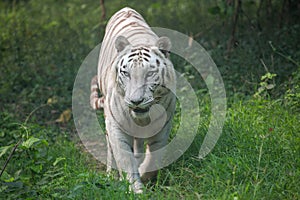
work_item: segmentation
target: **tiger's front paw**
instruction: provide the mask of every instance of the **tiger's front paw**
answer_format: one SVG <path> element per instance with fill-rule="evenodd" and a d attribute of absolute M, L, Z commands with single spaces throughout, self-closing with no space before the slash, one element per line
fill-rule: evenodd
<path fill-rule="evenodd" d="M 140 181 L 136 181 L 130 185 L 130 191 L 132 191 L 136 194 L 140 194 L 143 193 L 144 186 Z"/>

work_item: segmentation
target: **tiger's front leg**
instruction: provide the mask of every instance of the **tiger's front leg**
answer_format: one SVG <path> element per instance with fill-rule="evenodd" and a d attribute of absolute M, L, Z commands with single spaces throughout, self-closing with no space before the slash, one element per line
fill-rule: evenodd
<path fill-rule="evenodd" d="M 107 118 L 106 120 L 106 125 L 108 133 L 108 141 L 110 144 L 111 149 L 116 162 L 117 167 L 119 171 L 120 172 L 124 171 L 127 172 L 127 178 L 131 185 L 131 189 L 132 189 L 134 193 L 142 193 L 143 191 L 143 184 L 142 184 L 138 170 L 138 166 L 135 156 L 134 158 L 133 147 L 133 137 L 122 132 L 116 125 L 117 124 L 111 123 Z"/>
<path fill-rule="evenodd" d="M 134 148 L 133 147 L 134 155 L 135 159 L 136 158 L 138 168 L 141 165 L 144 159 L 145 152 L 144 151 L 144 139 L 142 138 L 134 138 L 134 146 L 133 144 Z"/>
<path fill-rule="evenodd" d="M 162 148 L 167 145 L 170 130 L 170 126 L 166 125 L 164 129 L 162 130 L 156 135 L 148 139 L 146 150 L 146 155 L 144 160 L 142 164 L 140 165 L 139 170 L 142 182 L 146 182 L 149 181 L 155 177 L 156 177 L 157 173 L 157 169 L 159 169 L 161 165 L 163 158 L 164 154 L 162 153 L 152 153 Z"/>

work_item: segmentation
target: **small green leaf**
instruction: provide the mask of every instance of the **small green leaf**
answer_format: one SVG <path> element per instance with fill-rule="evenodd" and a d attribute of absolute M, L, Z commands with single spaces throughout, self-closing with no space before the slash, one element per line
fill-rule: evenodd
<path fill-rule="evenodd" d="M 260 87 L 259 86 L 258 91 L 259 94 L 264 91 L 264 87 Z"/>
<path fill-rule="evenodd" d="M 55 163 L 54 161 L 53 166 L 56 166 L 60 161 L 65 160 L 67 159 L 63 157 L 58 157 L 57 159 L 56 157 Z"/>
<path fill-rule="evenodd" d="M 5 132 L 3 131 L 0 132 L 0 137 L 4 137 L 5 136 Z"/>
<path fill-rule="evenodd" d="M 0 147 L 0 159 L 10 148 L 14 145 L 8 145 L 10 146 L 6 146 Z"/>
<path fill-rule="evenodd" d="M 49 144 L 47 140 L 43 139 L 39 141 L 41 142 L 41 143 L 46 146 L 49 146 Z"/>
<path fill-rule="evenodd" d="M 40 173 L 41 172 L 43 168 L 42 164 L 38 164 L 40 165 L 33 165 L 29 168 L 32 170 L 37 173 Z"/>
<path fill-rule="evenodd" d="M 269 72 L 264 75 L 262 77 L 261 75 L 261 79 L 262 81 L 268 78 L 269 78 L 270 74 Z"/>
<path fill-rule="evenodd" d="M 4 172 L 2 175 L 0 180 L 4 181 L 5 182 L 13 182 L 15 180 L 13 176 L 12 176 L 8 173 L 5 171 Z"/>
<path fill-rule="evenodd" d="M 267 86 L 266 84 L 266 89 L 268 89 L 269 90 L 274 88 L 276 86 L 273 84 L 268 84 Z"/>
<path fill-rule="evenodd" d="M 40 141 L 40 139 L 34 137 L 30 137 L 30 138 L 22 143 L 22 147 L 26 147 L 24 148 L 28 149 L 35 143 Z"/>

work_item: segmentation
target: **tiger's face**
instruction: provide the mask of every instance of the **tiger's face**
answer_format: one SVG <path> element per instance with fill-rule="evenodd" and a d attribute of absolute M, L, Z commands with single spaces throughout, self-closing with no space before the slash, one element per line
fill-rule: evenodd
<path fill-rule="evenodd" d="M 128 43 L 120 52 L 116 43 L 116 47 L 120 54 L 119 60 L 117 64 L 117 75 L 116 80 L 120 93 L 123 95 L 125 104 L 129 109 L 132 115 L 136 118 L 142 118 L 147 116 L 151 105 L 158 103 L 163 96 L 168 93 L 170 88 L 167 87 L 167 82 L 171 81 L 173 74 L 169 73 L 168 66 L 172 65 L 164 53 L 156 47 L 131 47 L 126 39 L 122 38 L 123 42 Z"/>

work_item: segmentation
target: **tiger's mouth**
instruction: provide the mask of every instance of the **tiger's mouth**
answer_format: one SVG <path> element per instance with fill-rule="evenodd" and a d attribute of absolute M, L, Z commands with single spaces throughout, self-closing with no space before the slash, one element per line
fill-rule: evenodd
<path fill-rule="evenodd" d="M 136 103 L 136 105 L 130 101 L 129 101 L 125 99 L 125 102 L 129 109 L 130 113 L 137 117 L 146 117 L 149 112 L 151 106 L 153 101 L 151 101 L 139 102 L 138 106 Z"/>
<path fill-rule="evenodd" d="M 137 107 L 136 108 L 132 108 L 132 111 L 138 114 L 143 114 L 149 112 L 149 107 L 145 108 L 141 108 Z"/>

